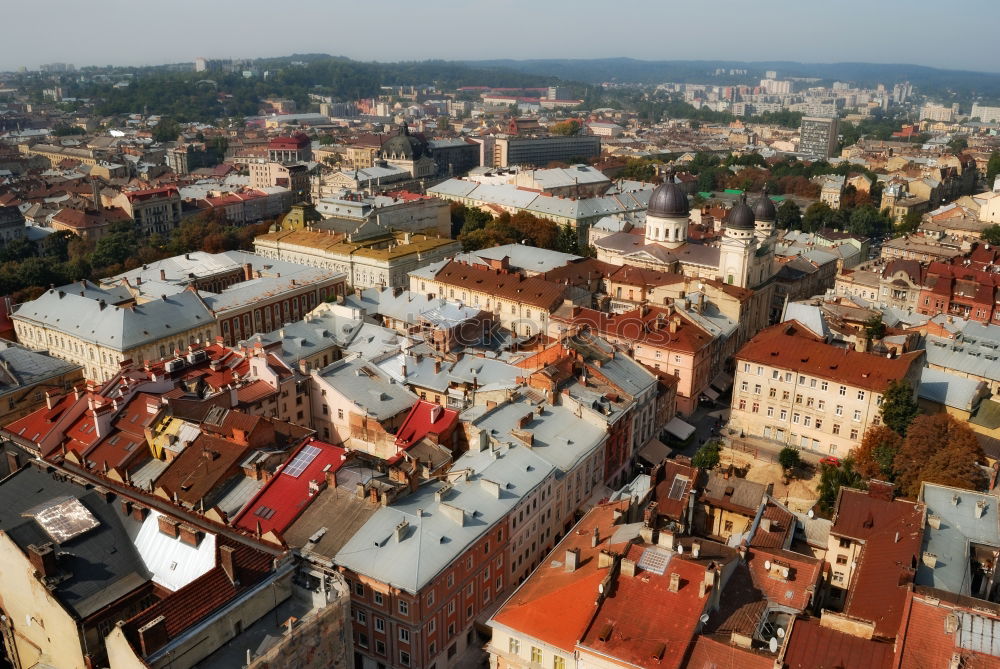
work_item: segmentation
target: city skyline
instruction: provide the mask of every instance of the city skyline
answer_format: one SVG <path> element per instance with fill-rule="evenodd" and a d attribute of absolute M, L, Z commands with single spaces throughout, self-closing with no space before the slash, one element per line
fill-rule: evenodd
<path fill-rule="evenodd" d="M 152 65 L 189 61 L 198 58 L 254 58 L 284 56 L 294 53 L 328 53 L 364 61 L 589 58 L 629 57 L 644 60 L 792 61 L 806 63 L 861 62 L 883 64 L 906 64 L 985 72 L 1000 72 L 992 51 L 991 35 L 1000 27 L 1000 21 L 984 0 L 977 0 L 961 15 L 935 13 L 934 24 L 922 20 L 921 5 L 931 10 L 930 2 L 914 2 L 903 15 L 890 3 L 871 5 L 852 0 L 832 5 L 805 5 L 788 0 L 772 0 L 748 12 L 743 4 L 723 1 L 717 14 L 722 20 L 710 22 L 699 7 L 645 2 L 632 3 L 624 15 L 644 20 L 596 21 L 609 5 L 588 0 L 575 4 L 571 15 L 562 7 L 545 7 L 522 0 L 459 7 L 448 0 L 431 0 L 421 5 L 422 15 L 396 0 L 388 2 L 377 18 L 364 6 L 333 6 L 313 0 L 298 3 L 295 14 L 284 17 L 280 31 L 264 3 L 198 3 L 184 0 L 171 4 L 173 12 L 144 12 L 117 0 L 100 0 L 85 5 L 65 4 L 44 49 L 39 49 L 30 31 L 13 31 L 0 49 L 0 70 L 35 69 L 43 63 L 64 62 L 76 65 Z M 962 34 L 962 50 L 917 49 L 922 40 L 933 45 L 944 35 Z M 27 25 L 36 17 L 29 6 L 12 6 L 5 11 L 11 25 Z M 115 36 L 80 49 L 80 32 Z M 974 22 L 967 19 L 979 5 L 984 10 Z M 570 23 L 564 31 L 552 30 L 560 19 Z M 150 39 L 150 24 L 162 39 Z M 297 19 L 302 21 L 302 30 L 293 29 Z M 434 34 L 447 34 L 447 39 L 434 39 Z M 483 38 L 487 28 L 493 38 Z M 239 30 L 225 31 L 228 24 Z"/>

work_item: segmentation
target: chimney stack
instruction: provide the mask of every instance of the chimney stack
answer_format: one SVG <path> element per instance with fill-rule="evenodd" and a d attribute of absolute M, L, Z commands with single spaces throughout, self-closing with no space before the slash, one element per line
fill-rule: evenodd
<path fill-rule="evenodd" d="M 28 546 L 29 560 L 32 566 L 38 573 L 41 578 L 51 578 L 56 576 L 58 570 L 56 558 L 55 548 L 52 542 L 48 542 L 38 545 L 33 544 Z"/>
<path fill-rule="evenodd" d="M 621 571 L 624 576 L 633 577 L 636 575 L 636 561 L 626 558 L 621 559 Z"/>
<path fill-rule="evenodd" d="M 139 628 L 138 632 L 142 654 L 148 656 L 163 647 L 169 640 L 165 622 L 165 616 L 161 615 Z"/>
<path fill-rule="evenodd" d="M 675 593 L 679 591 L 680 585 L 680 575 L 675 572 L 670 574 L 669 591 Z"/>
<path fill-rule="evenodd" d="M 224 545 L 219 547 L 219 565 L 223 570 L 233 585 L 238 582 L 235 569 L 234 554 L 235 550 L 232 546 Z"/>
<path fill-rule="evenodd" d="M 579 557 L 580 553 L 579 549 L 567 549 L 565 553 L 565 571 L 572 572 L 578 568 L 579 564 Z"/>

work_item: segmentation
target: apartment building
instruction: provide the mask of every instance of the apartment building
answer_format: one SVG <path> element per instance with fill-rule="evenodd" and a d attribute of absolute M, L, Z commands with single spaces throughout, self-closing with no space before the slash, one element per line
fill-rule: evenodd
<path fill-rule="evenodd" d="M 857 445 L 870 425 L 879 423 L 882 394 L 890 381 L 907 379 L 915 390 L 918 385 L 922 351 L 888 357 L 831 345 L 797 321 L 788 321 L 762 331 L 735 355 L 735 378 L 729 427 L 741 435 L 769 440 L 810 451 L 844 457 Z"/>
<path fill-rule="evenodd" d="M 110 204 L 121 208 L 135 223 L 137 230 L 147 237 L 153 234 L 167 235 L 181 223 L 182 203 L 177 187 L 169 186 L 163 188 L 128 191 L 124 191 L 114 198 Z"/>
<path fill-rule="evenodd" d="M 437 263 L 411 273 L 409 287 L 411 291 L 461 302 L 493 313 L 500 324 L 516 335 L 529 336 L 547 332 L 551 312 L 563 303 L 566 287 L 537 277 L 527 277 L 522 273 L 511 270 L 509 260 L 505 257 L 501 259 L 486 259 L 486 264 L 473 259 L 466 261 L 453 260 Z"/>

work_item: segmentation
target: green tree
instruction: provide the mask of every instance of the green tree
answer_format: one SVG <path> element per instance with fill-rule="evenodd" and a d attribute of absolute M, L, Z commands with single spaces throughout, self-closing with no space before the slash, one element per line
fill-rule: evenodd
<path fill-rule="evenodd" d="M 697 450 L 692 459 L 692 465 L 698 468 L 706 470 L 711 470 L 717 467 L 721 460 L 721 442 L 713 440 L 705 443 Z"/>
<path fill-rule="evenodd" d="M 895 226 L 895 232 L 902 234 L 911 233 L 916 231 L 922 221 L 922 217 L 919 212 L 911 210 L 904 217 L 901 223 L 897 226 Z"/>
<path fill-rule="evenodd" d="M 875 207 L 869 204 L 865 204 L 855 208 L 850 213 L 848 229 L 851 234 L 867 237 L 871 237 L 883 234 L 891 227 L 887 218 Z"/>
<path fill-rule="evenodd" d="M 124 264 L 127 259 L 134 255 L 139 245 L 133 223 L 129 221 L 122 221 L 112 225 L 109 233 L 99 240 L 91 257 L 91 262 L 94 267 L 108 268 L 114 266 Z"/>
<path fill-rule="evenodd" d="M 882 314 L 879 313 L 866 320 L 864 324 L 865 333 L 869 339 L 881 339 L 884 337 L 886 330 L 886 325 L 884 324 Z"/>
<path fill-rule="evenodd" d="M 848 456 L 839 465 L 821 464 L 821 473 L 818 488 L 819 499 L 818 504 L 822 511 L 829 514 L 834 510 L 839 493 L 840 487 L 859 488 L 864 488 L 864 478 L 855 468 L 855 463 L 852 457 Z"/>
<path fill-rule="evenodd" d="M 40 243 L 40 251 L 43 256 L 52 257 L 63 262 L 69 259 L 69 248 L 71 240 L 76 236 L 68 230 L 59 230 L 43 238 Z"/>
<path fill-rule="evenodd" d="M 776 227 L 785 230 L 794 230 L 799 229 L 802 219 L 800 207 L 795 202 L 790 199 L 786 199 L 777 209 L 776 214 Z"/>
<path fill-rule="evenodd" d="M 948 413 L 920 416 L 914 419 L 894 461 L 895 468 L 898 473 L 898 484 L 903 494 L 914 500 L 919 495 L 921 483 L 926 482 L 976 490 L 982 489 L 987 481 L 979 463 L 984 461 L 984 455 L 974 432 L 964 423 L 960 422 Z"/>
<path fill-rule="evenodd" d="M 951 151 L 955 154 L 959 154 L 968 148 L 968 140 L 964 137 L 956 137 L 948 142 L 948 146 Z"/>
<path fill-rule="evenodd" d="M 569 120 L 553 124 L 548 129 L 551 134 L 558 135 L 569 136 L 578 134 L 582 127 L 581 123 L 575 119 L 569 119 Z"/>
<path fill-rule="evenodd" d="M 155 126 L 152 132 L 153 139 L 157 142 L 167 142 L 176 140 L 181 131 L 181 127 L 178 122 L 169 117 L 165 117 L 160 119 L 159 123 Z"/>
<path fill-rule="evenodd" d="M 568 223 L 564 223 L 560 228 L 556 242 L 556 250 L 566 253 L 577 255 L 580 253 L 579 235 Z"/>
<path fill-rule="evenodd" d="M 996 177 L 1000 172 L 1000 151 L 994 150 L 991 154 L 987 164 L 985 177 L 987 189 L 992 189 Z"/>
<path fill-rule="evenodd" d="M 890 381 L 883 395 L 881 410 L 882 422 L 891 429 L 901 436 L 906 436 L 908 428 L 919 412 L 919 408 L 914 398 L 913 388 L 907 379 Z"/>
<path fill-rule="evenodd" d="M 834 211 L 826 202 L 818 201 L 813 203 L 808 207 L 803 215 L 801 229 L 805 232 L 814 232 L 828 226 L 833 219 Z"/>
<path fill-rule="evenodd" d="M 778 463 L 787 473 L 800 465 L 801 461 L 799 450 L 789 446 L 785 446 L 778 454 Z"/>
<path fill-rule="evenodd" d="M 1000 224 L 994 224 L 986 227 L 981 233 L 983 241 L 993 245 L 1000 245 Z"/>

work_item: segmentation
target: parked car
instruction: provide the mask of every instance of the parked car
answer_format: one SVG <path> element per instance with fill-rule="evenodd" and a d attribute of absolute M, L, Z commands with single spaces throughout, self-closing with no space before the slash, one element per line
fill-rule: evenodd
<path fill-rule="evenodd" d="M 839 467 L 841 463 L 840 459 L 836 457 L 832 456 L 827 456 L 820 459 L 820 464 L 835 467 Z"/>

